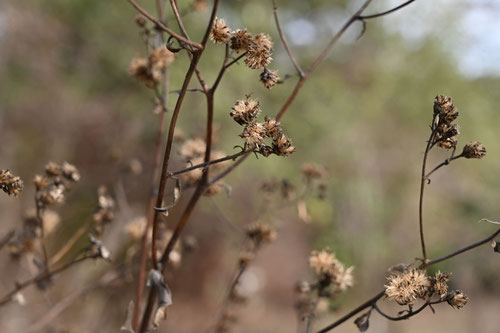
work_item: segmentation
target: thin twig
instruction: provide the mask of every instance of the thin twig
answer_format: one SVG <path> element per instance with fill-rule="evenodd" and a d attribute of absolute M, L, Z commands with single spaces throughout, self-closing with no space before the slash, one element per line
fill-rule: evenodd
<path fill-rule="evenodd" d="M 463 157 L 463 154 L 459 154 L 461 155 L 454 156 L 450 158 L 447 159 L 438 165 L 431 171 L 426 175 L 425 174 L 425 179 L 428 179 L 432 173 L 433 174 L 436 171 L 442 167 L 447 165 L 452 161 L 457 159 Z"/>
<path fill-rule="evenodd" d="M 71 248 L 89 228 L 92 222 L 92 220 L 88 220 L 87 222 L 80 227 L 66 243 L 57 253 L 50 258 L 50 266 L 54 265 L 61 260 L 64 256 Z"/>
<path fill-rule="evenodd" d="M 239 152 L 231 155 L 230 155 L 214 160 L 202 163 L 186 168 L 172 172 L 169 172 L 169 177 L 176 176 L 196 169 L 208 167 L 208 166 L 226 161 L 230 160 L 234 160 L 238 157 L 247 153 L 249 153 L 253 151 L 243 150 Z"/>
<path fill-rule="evenodd" d="M 32 278 L 20 283 L 16 283 L 15 288 L 2 297 L 0 299 L 0 306 L 4 305 L 11 301 L 13 296 L 18 292 L 23 289 L 31 285 L 36 283 L 50 278 L 66 270 L 72 266 L 87 259 L 96 257 L 92 254 L 88 254 L 78 258 L 77 258 L 56 269 L 55 269 L 50 272 L 46 270 L 42 272 L 36 276 Z"/>
<path fill-rule="evenodd" d="M 163 139 L 165 128 L 165 116 L 166 112 L 161 112 L 158 120 L 159 124 L 155 146 L 154 161 L 154 168 L 151 181 L 151 188 L 147 210 L 147 220 L 144 234 L 142 238 L 140 264 L 137 282 L 137 287 L 134 305 L 134 311 L 132 317 L 132 327 L 137 330 L 139 323 L 140 304 L 143 296 L 144 286 L 146 279 L 149 242 L 148 241 L 149 233 L 153 224 L 155 201 L 155 192 L 156 182 L 158 178 L 160 169 L 162 148 Z M 167 98 L 168 80 L 166 73 L 165 72 L 164 82 L 164 86 L 162 104 L 162 109 L 166 109 Z"/>
<path fill-rule="evenodd" d="M 272 0 L 273 4 L 273 11 L 275 23 L 281 40 L 289 57 L 293 64 L 301 79 L 302 78 L 304 77 L 304 73 L 292 53 L 290 48 L 289 47 L 287 40 L 282 30 L 280 22 L 278 16 L 278 9 L 277 0 Z"/>
<path fill-rule="evenodd" d="M 48 254 L 45 241 L 45 231 L 43 217 L 43 209 L 40 202 L 37 197 L 38 195 L 38 190 L 36 195 L 35 195 L 36 217 L 40 230 L 39 240 L 43 255 L 43 263 L 44 267 L 43 269 L 48 271 L 49 267 L 49 261 Z"/>
<path fill-rule="evenodd" d="M 315 313 L 320 297 L 318 294 L 312 303 L 311 310 L 307 316 L 306 319 L 306 333 L 310 333 L 312 328 L 312 323 L 315 316 Z"/>
<path fill-rule="evenodd" d="M 419 197 L 419 232 L 423 257 L 423 261 L 426 262 L 427 256 L 424 237 L 423 224 L 423 204 L 424 192 L 426 179 L 426 163 L 429 152 L 432 147 L 436 133 L 437 133 L 438 127 L 434 125 L 436 116 L 434 116 L 432 121 L 432 125 L 431 129 L 432 129 L 430 136 L 427 142 L 423 158 L 421 176 L 420 190 Z"/>
<path fill-rule="evenodd" d="M 486 238 L 482 240 L 462 248 L 451 253 L 447 255 L 431 260 L 426 263 L 425 262 L 420 266 L 423 268 L 443 261 L 473 249 L 489 242 L 495 238 L 496 236 L 500 234 L 500 229 L 499 229 L 491 235 Z"/>
<path fill-rule="evenodd" d="M 381 298 L 385 295 L 385 290 L 383 290 L 373 297 L 366 301 L 362 304 L 333 323 L 318 331 L 315 333 L 325 333 L 335 328 L 354 316 L 365 309 L 372 306 Z"/>
<path fill-rule="evenodd" d="M 416 0 L 409 0 L 404 3 L 398 6 L 386 11 L 376 14 L 369 15 L 365 16 L 360 16 L 360 19 L 363 20 L 371 19 L 376 18 L 387 15 L 396 11 L 410 4 Z"/>
<path fill-rule="evenodd" d="M 133 0 L 128 0 L 131 4 L 134 7 L 143 15 L 157 26 L 175 38 L 184 43 L 191 46 L 197 50 L 202 50 L 203 46 L 200 44 L 187 39 L 179 35 L 170 29 L 164 24 L 155 18 L 150 14 L 146 11 Z"/>

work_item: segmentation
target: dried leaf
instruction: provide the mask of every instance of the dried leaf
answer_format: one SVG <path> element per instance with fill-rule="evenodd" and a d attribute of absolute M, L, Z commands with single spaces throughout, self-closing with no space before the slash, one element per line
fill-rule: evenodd
<path fill-rule="evenodd" d="M 132 315 L 134 308 L 134 302 L 132 301 L 130 301 L 128 307 L 125 321 L 124 322 L 120 329 L 122 331 L 127 331 L 131 333 L 135 333 L 135 332 L 132 326 Z"/>
<path fill-rule="evenodd" d="M 304 200 L 300 200 L 297 204 L 298 214 L 299 218 L 305 223 L 308 224 L 312 222 L 312 218 L 311 217 L 308 213 L 306 203 Z"/>
<path fill-rule="evenodd" d="M 369 327 L 369 320 L 371 312 L 372 311 L 368 311 L 368 312 L 364 314 L 357 318 L 354 322 L 360 331 L 363 332 L 367 331 Z"/>
<path fill-rule="evenodd" d="M 93 254 L 95 258 L 101 258 L 108 261 L 111 261 L 111 254 L 109 250 L 105 247 L 101 241 L 96 238 L 91 234 L 89 234 L 89 240 L 91 244 L 88 250 Z"/>
<path fill-rule="evenodd" d="M 159 326 L 159 321 L 166 319 L 167 311 L 166 313 L 166 308 L 172 304 L 172 295 L 170 290 L 163 280 L 163 274 L 158 270 L 151 270 L 148 277 L 147 286 L 154 287 L 157 293 L 158 297 L 158 306 L 154 316 L 153 325 L 156 330 Z"/>
<path fill-rule="evenodd" d="M 181 195 L 181 185 L 180 180 L 181 179 L 177 178 L 174 190 L 174 200 L 173 204 L 175 205 L 179 199 Z"/>

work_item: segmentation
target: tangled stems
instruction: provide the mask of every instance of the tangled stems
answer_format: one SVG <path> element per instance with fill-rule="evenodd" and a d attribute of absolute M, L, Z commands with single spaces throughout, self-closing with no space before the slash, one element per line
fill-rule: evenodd
<path fill-rule="evenodd" d="M 385 290 L 381 290 L 378 294 L 366 301 L 356 308 L 336 321 L 315 333 L 325 333 L 330 331 L 337 327 L 343 323 L 356 315 L 362 311 L 370 307 L 374 308 L 374 306 L 385 294 Z M 431 260 L 427 260 L 427 262 L 423 262 L 419 268 L 422 269 L 446 260 L 485 244 L 488 243 L 500 234 L 500 228 L 492 234 L 484 239 L 452 252 L 436 259 Z"/>

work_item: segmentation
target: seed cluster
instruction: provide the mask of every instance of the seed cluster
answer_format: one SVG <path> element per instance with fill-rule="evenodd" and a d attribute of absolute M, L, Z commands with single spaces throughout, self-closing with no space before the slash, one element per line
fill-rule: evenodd
<path fill-rule="evenodd" d="M 456 309 L 460 309 L 469 302 L 467 296 L 462 292 L 457 290 L 453 291 L 449 291 L 448 284 L 450 277 L 450 273 L 443 273 L 439 271 L 433 276 L 428 276 L 426 270 L 416 269 L 407 269 L 400 274 L 391 275 L 388 279 L 388 283 L 385 287 L 385 293 L 386 297 L 395 301 L 401 305 L 413 305 L 419 299 L 429 301 L 433 296 L 437 296 L 440 301 L 445 301 Z"/>
<path fill-rule="evenodd" d="M 435 97 L 434 104 L 434 115 L 435 123 L 433 124 L 433 128 L 436 133 L 431 144 L 436 144 L 440 147 L 446 149 L 456 149 L 458 141 L 457 137 L 460 133 L 458 125 L 453 123 L 458 118 L 459 114 L 456 107 L 453 102 L 452 98 L 444 95 L 439 95 Z M 486 148 L 479 141 L 475 141 L 464 146 L 462 153 L 459 157 L 464 157 L 468 159 L 473 158 L 480 159 L 486 155 Z"/>
<path fill-rule="evenodd" d="M 150 88 L 153 88 L 160 82 L 162 74 L 170 63 L 174 62 L 175 55 L 165 47 L 161 47 L 152 51 L 147 59 L 139 57 L 133 59 L 129 66 L 129 70 L 130 74 Z"/>
<path fill-rule="evenodd" d="M 350 288 L 354 285 L 354 278 L 352 274 L 354 267 L 347 267 L 336 258 L 335 254 L 328 249 L 324 249 L 320 251 L 313 251 L 309 258 L 309 265 L 314 270 L 315 276 L 315 281 L 311 282 L 305 281 L 298 282 L 295 289 L 297 298 L 295 306 L 299 316 L 302 317 L 309 315 L 313 309 L 311 305 L 315 299 L 319 296 L 318 303 L 317 312 L 320 311 L 320 304 L 323 304 L 326 309 L 328 306 L 328 301 L 334 298 L 340 293 Z"/>
<path fill-rule="evenodd" d="M 0 172 L 0 189 L 2 190 L 9 195 L 16 197 L 20 194 L 23 189 L 23 182 L 20 177 L 15 176 L 7 169 L 2 169 Z"/>
<path fill-rule="evenodd" d="M 272 56 L 273 45 L 269 36 L 262 33 L 255 35 L 250 34 L 246 29 L 239 29 L 232 31 L 226 24 L 225 19 L 215 19 L 210 35 L 211 40 L 217 44 L 229 44 L 230 49 L 237 54 L 244 53 L 245 58 L 244 62 L 250 69 L 264 69 L 260 76 L 260 80 L 268 90 L 279 82 L 277 71 L 270 70 L 266 68 L 272 60 Z"/>
<path fill-rule="evenodd" d="M 272 154 L 283 156 L 287 156 L 295 151 L 292 141 L 284 134 L 280 124 L 277 120 L 266 116 L 263 123 L 256 122 L 257 116 L 261 113 L 260 103 L 252 99 L 247 95 L 245 100 L 238 100 L 232 108 L 230 115 L 238 124 L 245 126 L 240 137 L 245 140 L 244 148 L 253 150 L 267 157 Z M 265 141 L 268 138 L 272 139 L 272 145 L 266 145 Z"/>

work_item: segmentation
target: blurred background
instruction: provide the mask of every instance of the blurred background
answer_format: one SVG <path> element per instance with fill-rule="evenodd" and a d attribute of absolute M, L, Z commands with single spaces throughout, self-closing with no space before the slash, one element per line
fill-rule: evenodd
<path fill-rule="evenodd" d="M 420 257 L 418 226 L 419 173 L 436 94 L 452 96 L 461 116 L 456 121 L 461 127 L 458 149 L 477 139 L 487 147 L 487 156 L 481 160 L 460 159 L 433 175 L 431 184 L 426 188 L 424 218 L 429 257 L 434 258 L 486 237 L 496 229 L 493 225 L 478 222 L 482 217 L 498 221 L 500 145 L 498 141 L 500 89 L 500 4 L 494 1 L 418 1 L 389 16 L 367 22 L 366 33 L 358 40 L 362 25 L 356 23 L 342 38 L 306 84 L 281 122 L 297 149 L 290 157 L 250 158 L 223 181 L 233 190 L 201 199 L 185 231 L 192 243 L 176 267 L 169 269 L 166 281 L 172 290 L 174 302 L 159 332 L 210 332 L 235 268 L 243 241 L 242 226 L 259 220 L 277 228 L 278 240 L 262 249 L 243 279 L 249 296 L 247 303 L 234 309 L 238 319 L 232 326 L 232 332 L 305 332 L 297 326 L 294 287 L 298 280 L 313 279 L 307 260 L 311 251 L 329 247 L 345 265 L 354 266 L 355 286 L 323 307 L 314 325 L 317 330 L 377 293 L 385 282 L 387 267 Z M 1 332 L 118 332 L 125 318 L 128 302 L 135 297 L 135 269 L 112 278 L 124 266 L 134 267 L 139 241 L 131 236 L 129 225 L 145 217 L 150 188 L 158 114 L 154 112 L 155 93 L 130 76 L 127 69 L 133 57 L 146 57 L 141 29 L 135 23 L 136 11 L 125 1 L 73 0 L 1 1 L 0 7 L 0 169 L 8 168 L 25 181 L 25 188 L 19 199 L 0 194 L 0 238 L 13 228 L 22 228 L 24 214 L 34 207 L 33 175 L 42 173 L 47 162 L 70 162 L 79 168 L 82 180 L 72 187 L 65 204 L 54 208 L 61 221 L 47 237 L 49 254 L 53 254 L 91 217 L 97 204 L 97 188 L 104 184 L 117 203 L 115 218 L 100 236 L 112 253 L 113 262 L 87 261 L 60 275 L 45 292 L 33 286 L 23 291 L 25 305 L 14 302 L 0 308 Z M 429 269 L 453 272 L 451 287 L 465 291 L 471 302 L 461 311 L 442 304 L 407 321 L 391 322 L 373 314 L 369 332 L 497 332 L 500 322 L 497 312 L 500 297 L 498 257 L 489 246 L 484 246 Z M 303 68 L 308 68 L 330 38 L 363 1 L 280 0 L 280 18 L 291 47 Z M 216 95 L 216 148 L 229 154 L 239 151 L 241 128 L 228 115 L 235 101 L 250 93 L 262 103 L 263 115 L 275 116 L 295 85 L 294 76 L 268 91 L 259 81 L 259 73 L 240 64 L 230 67 Z M 233 30 L 247 28 L 252 33 L 268 33 L 276 44 L 270 69 L 277 69 L 282 78 L 295 72 L 276 33 L 270 0 L 238 1 L 222 1 L 219 14 Z M 0 296 L 10 291 L 15 283 L 35 275 L 32 253 L 13 258 L 5 247 L 1 253 Z M 205 96 L 190 91 L 180 115 L 178 128 L 186 139 L 205 135 Z M 329 176 L 319 180 L 323 192 L 311 191 L 300 203 L 279 193 L 262 192 L 263 183 L 289 184 L 299 198 L 306 183 L 301 166 L 312 161 L 324 167 Z M 178 1 L 191 39 L 201 40 L 210 12 L 201 1 Z M 198 67 L 208 82 L 214 82 L 225 48 L 210 43 Z M 188 65 L 187 55 L 181 51 L 169 68 L 169 90 L 179 90 Z M 173 226 L 191 192 L 189 188 L 164 224 Z M 376 0 L 364 13 L 378 13 L 401 2 Z M 449 155 L 435 148 L 428 161 L 431 168 Z M 175 142 L 173 170 L 184 166 L 178 153 L 181 143 Z M 89 244 L 83 235 L 64 260 Z M 352 320 L 338 328 L 337 332 L 358 332 Z M 150 13 L 156 13 L 153 0 L 140 2 Z M 401 309 L 382 300 L 381 305 L 394 314 Z M 177 28 L 168 5 L 165 18 L 172 27 Z M 168 94 L 168 108 L 173 109 L 177 94 Z M 190 87 L 200 87 L 195 77 Z"/>

